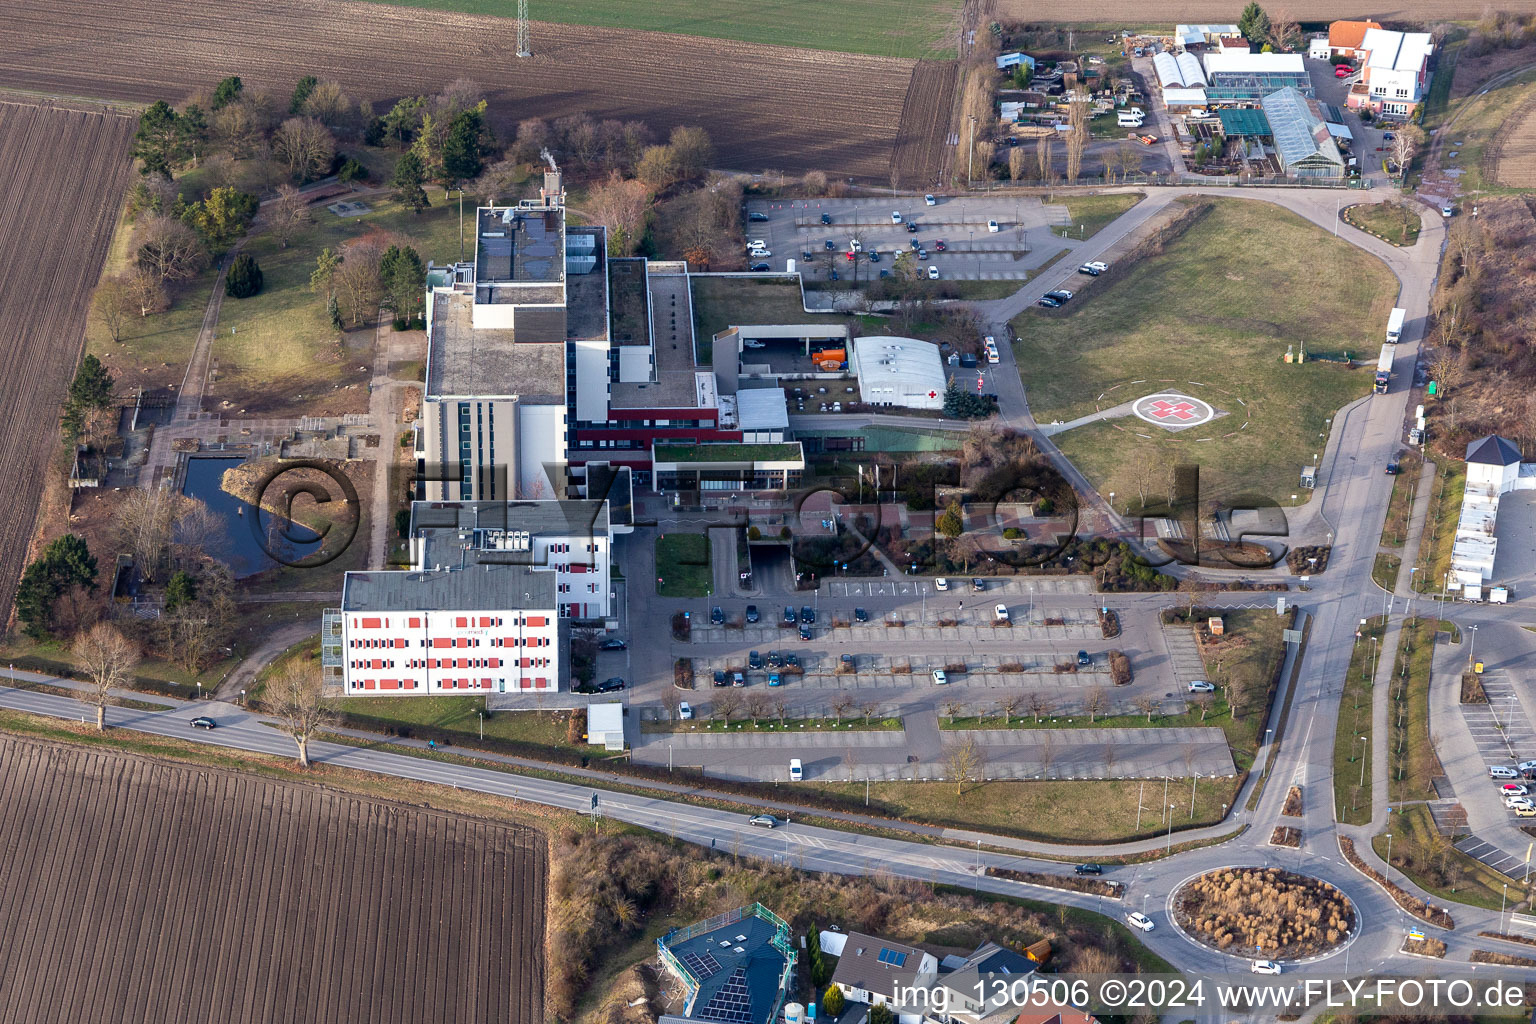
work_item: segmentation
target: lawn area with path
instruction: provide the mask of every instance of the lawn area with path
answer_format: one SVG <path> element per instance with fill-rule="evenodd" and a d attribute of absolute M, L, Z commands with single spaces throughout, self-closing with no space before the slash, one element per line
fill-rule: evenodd
<path fill-rule="evenodd" d="M 1079 239 L 1093 236 L 1099 230 L 1123 214 L 1145 198 L 1145 194 L 1140 192 L 1062 197 L 1049 205 L 1064 205 L 1067 209 L 1071 224 L 1070 236 Z"/>
<path fill-rule="evenodd" d="M 1386 202 L 1348 206 L 1341 212 L 1345 222 L 1381 237 L 1395 245 L 1410 246 L 1416 244 L 1421 228 L 1421 220 L 1418 210 L 1400 203 Z"/>
<path fill-rule="evenodd" d="M 660 597 L 681 598 L 711 596 L 713 584 L 709 538 L 703 533 L 668 533 L 657 537 L 655 544 L 655 561 L 658 580 L 657 593 Z"/>
<path fill-rule="evenodd" d="M 1059 312 L 1031 308 L 1012 322 L 1018 338 L 1014 350 L 1036 422 L 1066 421 L 1165 389 L 1203 398 L 1225 414 L 1199 426 L 1172 433 L 1132 417 L 1088 424 L 1054 436 L 1053 440 L 1100 491 L 1149 498 L 1169 492 L 1164 466 L 1199 464 L 1202 503 L 1258 493 L 1288 505 L 1300 467 L 1311 462 L 1333 411 L 1370 389 L 1369 369 L 1330 362 L 1285 363 L 1285 352 L 1305 349 L 1310 356 L 1372 358 L 1379 346 L 1374 343 L 1398 294 L 1396 280 L 1385 266 L 1295 215 L 1265 203 L 1221 199 L 1161 251 L 1103 282 L 1086 283 L 1077 299 Z"/>

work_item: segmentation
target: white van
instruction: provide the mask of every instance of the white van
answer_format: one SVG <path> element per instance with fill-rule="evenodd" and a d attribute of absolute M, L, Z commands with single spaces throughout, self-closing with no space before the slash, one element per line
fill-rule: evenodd
<path fill-rule="evenodd" d="M 1129 111 L 1120 111 L 1117 115 L 1117 124 L 1121 127 L 1133 127 L 1138 128 L 1143 126 L 1144 122 L 1144 116 L 1139 113 L 1133 113 Z"/>

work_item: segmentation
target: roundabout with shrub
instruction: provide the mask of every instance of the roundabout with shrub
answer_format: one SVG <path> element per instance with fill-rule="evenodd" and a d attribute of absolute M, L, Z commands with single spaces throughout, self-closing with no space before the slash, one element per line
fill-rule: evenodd
<path fill-rule="evenodd" d="M 1304 960 L 1327 954 L 1343 947 L 1355 930 L 1359 916 L 1349 898 L 1332 884 L 1319 879 L 1274 868 L 1240 867 L 1219 869 L 1185 880 L 1170 897 L 1170 916 L 1176 926 L 1195 942 L 1228 955 L 1276 960 Z"/>

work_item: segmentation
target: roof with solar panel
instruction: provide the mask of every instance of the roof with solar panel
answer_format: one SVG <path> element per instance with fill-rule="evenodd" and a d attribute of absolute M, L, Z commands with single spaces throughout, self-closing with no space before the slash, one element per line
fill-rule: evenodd
<path fill-rule="evenodd" d="M 832 979 L 840 987 L 893 997 L 898 989 L 910 989 L 920 978 L 936 973 L 937 963 L 934 957 L 912 946 L 856 932 L 849 932 Z"/>
<path fill-rule="evenodd" d="M 670 933 L 656 943 L 663 963 L 684 984 L 685 1004 L 681 1011 L 665 1015 L 662 1020 L 715 1022 L 719 1024 L 770 1024 L 775 1021 L 784 999 L 785 985 L 796 958 L 787 924 L 758 903 Z"/>

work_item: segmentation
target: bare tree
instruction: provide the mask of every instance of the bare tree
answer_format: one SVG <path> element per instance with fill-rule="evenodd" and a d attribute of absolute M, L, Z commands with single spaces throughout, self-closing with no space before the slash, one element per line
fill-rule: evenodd
<path fill-rule="evenodd" d="M 1069 128 L 1066 141 L 1067 161 L 1067 181 L 1076 184 L 1081 169 L 1082 157 L 1088 134 L 1087 123 L 1087 95 L 1085 89 L 1078 86 L 1075 76 L 1068 75 L 1066 79 L 1069 102 L 1068 124 Z"/>
<path fill-rule="evenodd" d="M 726 690 L 717 697 L 714 702 L 714 709 L 723 719 L 727 726 L 735 714 L 741 707 L 742 701 L 741 696 L 730 690 Z"/>
<path fill-rule="evenodd" d="M 168 305 L 168 297 L 159 277 L 153 272 L 141 266 L 136 266 L 129 269 L 121 278 L 128 297 L 135 307 L 139 309 L 141 317 L 146 317 L 151 312 L 158 312 Z"/>
<path fill-rule="evenodd" d="M 334 271 L 333 282 L 342 305 L 355 326 L 359 326 L 376 313 L 383 294 L 379 270 L 383 252 L 379 242 L 372 238 L 364 237 L 346 246 L 343 262 Z"/>
<path fill-rule="evenodd" d="M 1029 712 L 1033 717 L 1036 724 L 1043 717 L 1048 717 L 1054 711 L 1054 703 L 1048 695 L 1042 692 L 1031 692 L 1027 698 Z"/>
<path fill-rule="evenodd" d="M 1037 754 L 1040 760 L 1040 773 L 1044 775 L 1048 774 L 1054 761 L 1056 750 L 1056 741 L 1054 733 L 1049 730 L 1041 732 L 1036 748 Z"/>
<path fill-rule="evenodd" d="M 1009 150 L 1008 164 L 1010 179 L 1014 181 L 1020 181 L 1026 177 L 1026 169 L 1028 158 L 1024 150 L 1019 147 L 1014 147 Z"/>
<path fill-rule="evenodd" d="M 962 795 L 966 782 L 980 782 L 984 780 L 986 758 L 984 750 L 972 735 L 966 735 L 962 742 L 945 747 L 945 758 L 946 774 L 956 782 L 956 796 Z"/>
<path fill-rule="evenodd" d="M 1103 687 L 1094 687 L 1087 692 L 1084 699 L 1084 709 L 1089 715 L 1091 724 L 1095 721 L 1097 716 L 1105 713 L 1108 707 L 1108 697 Z"/>
<path fill-rule="evenodd" d="M 131 489 L 126 492 L 116 514 L 116 527 L 120 546 L 132 554 L 139 574 L 147 581 L 155 581 L 165 555 L 182 498 L 172 488 L 156 487 L 149 490 Z"/>
<path fill-rule="evenodd" d="M 285 120 L 272 135 L 272 148 L 274 156 L 285 164 L 291 173 L 301 181 L 313 180 L 328 170 L 335 156 L 335 138 L 326 126 L 313 117 L 296 117 Z"/>
<path fill-rule="evenodd" d="M 840 695 L 831 701 L 830 706 L 835 716 L 837 724 L 841 725 L 841 718 L 853 708 L 856 702 L 853 698 L 845 695 Z"/>
<path fill-rule="evenodd" d="M 785 726 L 786 717 L 789 704 L 787 700 L 781 697 L 775 697 L 772 702 L 772 712 L 778 721 L 781 728 Z"/>
<path fill-rule="evenodd" d="M 942 715 L 950 720 L 951 722 L 963 712 L 965 705 L 962 701 L 951 699 L 943 702 L 940 709 Z"/>
<path fill-rule="evenodd" d="M 278 186 L 276 199 L 270 204 L 268 216 L 272 229 L 278 237 L 282 247 L 286 248 L 291 237 L 306 224 L 310 223 L 312 219 L 307 198 L 301 191 L 290 184 L 285 183 Z"/>
<path fill-rule="evenodd" d="M 1010 726 L 1012 717 L 1016 716 L 1024 702 L 1024 698 L 1020 695 L 1015 694 L 1006 696 L 998 701 L 998 707 L 1003 712 L 1005 719 L 1005 727 Z"/>
<path fill-rule="evenodd" d="M 193 277 L 207 265 L 207 252 L 196 232 L 176 218 L 164 213 L 155 213 L 141 218 L 136 226 L 133 238 L 136 265 L 154 274 L 159 282 L 179 281 Z"/>
<path fill-rule="evenodd" d="M 608 228 L 608 247 L 610 255 L 623 256 L 632 253 L 640 242 L 651 202 L 651 191 L 643 181 L 636 179 L 624 179 L 615 171 L 606 182 L 591 187 L 586 205 L 592 219 Z"/>
<path fill-rule="evenodd" d="M 202 500 L 183 495 L 178 502 L 170 539 L 176 548 L 179 559 L 184 562 L 194 562 L 207 553 L 216 543 L 223 544 L 224 525 Z"/>
<path fill-rule="evenodd" d="M 768 697 L 759 693 L 753 693 L 745 699 L 745 713 L 752 721 L 755 728 L 758 724 L 760 719 L 771 713 L 771 703 Z"/>
<path fill-rule="evenodd" d="M 1286 8 L 1278 7 L 1270 15 L 1270 40 L 1277 50 L 1294 50 L 1302 41 L 1302 34 L 1299 24 Z"/>
<path fill-rule="evenodd" d="M 1399 176 L 1406 174 L 1410 162 L 1415 154 L 1417 148 L 1415 137 L 1404 127 L 1395 132 L 1389 146 L 1389 154 L 1397 169 Z"/>
<path fill-rule="evenodd" d="M 1114 772 L 1118 759 L 1118 750 L 1116 744 L 1112 742 L 1104 743 L 1101 749 L 1101 759 L 1103 763 L 1105 778 L 1115 778 Z"/>
<path fill-rule="evenodd" d="M 865 701 L 861 703 L 859 710 L 864 719 L 867 726 L 871 724 L 874 714 L 878 712 L 879 708 L 879 703 L 872 701 Z"/>
<path fill-rule="evenodd" d="M 226 105 L 212 114 L 211 127 L 215 138 L 230 155 L 237 159 L 247 159 L 262 153 L 266 133 L 272 126 L 269 113 L 259 104 L 243 99 Z"/>
<path fill-rule="evenodd" d="M 1144 714 L 1148 723 L 1150 723 L 1153 715 L 1158 709 L 1158 702 L 1153 698 L 1149 696 L 1142 696 L 1135 699 L 1135 706 L 1139 712 Z"/>
<path fill-rule="evenodd" d="M 674 721 L 678 719 L 681 702 L 681 696 L 675 687 L 668 686 L 663 689 L 662 702 L 670 721 Z"/>
<path fill-rule="evenodd" d="M 469 191 L 487 203 L 493 203 L 498 200 L 512 196 L 516 189 L 525 180 L 526 175 L 519 163 L 511 159 L 503 159 L 485 167 L 478 178 L 468 185 Z"/>
<path fill-rule="evenodd" d="M 1208 694 L 1201 694 L 1193 699 L 1191 702 L 1201 713 L 1201 721 L 1204 722 L 1208 714 L 1214 705 L 1214 699 Z"/>
<path fill-rule="evenodd" d="M 104 279 L 96 290 L 92 311 L 97 321 L 107 332 L 114 343 L 120 342 L 122 329 L 135 310 L 139 308 L 129 285 L 122 275 L 114 275 Z"/>
<path fill-rule="evenodd" d="M 282 720 L 284 730 L 294 739 L 297 747 L 299 765 L 304 768 L 310 767 L 308 745 L 313 736 L 331 720 L 331 713 L 321 696 L 321 682 L 316 668 L 299 661 L 290 661 L 268 687 L 267 692 L 272 695 L 267 702 L 272 712 Z"/>
<path fill-rule="evenodd" d="M 96 709 L 96 722 L 98 730 L 105 730 L 105 711 L 111 690 L 126 685 L 140 656 L 137 647 L 115 627 L 105 622 L 99 622 L 78 636 L 73 646 L 73 652 L 86 674 L 91 685 L 90 698 Z"/>
<path fill-rule="evenodd" d="M 1141 170 L 1143 159 L 1141 151 L 1129 142 L 1123 142 L 1116 149 L 1114 155 L 1115 163 L 1123 180 L 1131 174 L 1137 173 Z"/>
<path fill-rule="evenodd" d="M 336 81 L 325 80 L 316 84 L 301 108 L 301 113 L 320 122 L 329 128 L 338 129 L 352 123 L 358 109 L 357 104 Z"/>
<path fill-rule="evenodd" d="M 1036 146 L 1036 157 L 1041 180 L 1049 182 L 1054 179 L 1054 133 L 1047 133 L 1038 136 Z"/>

